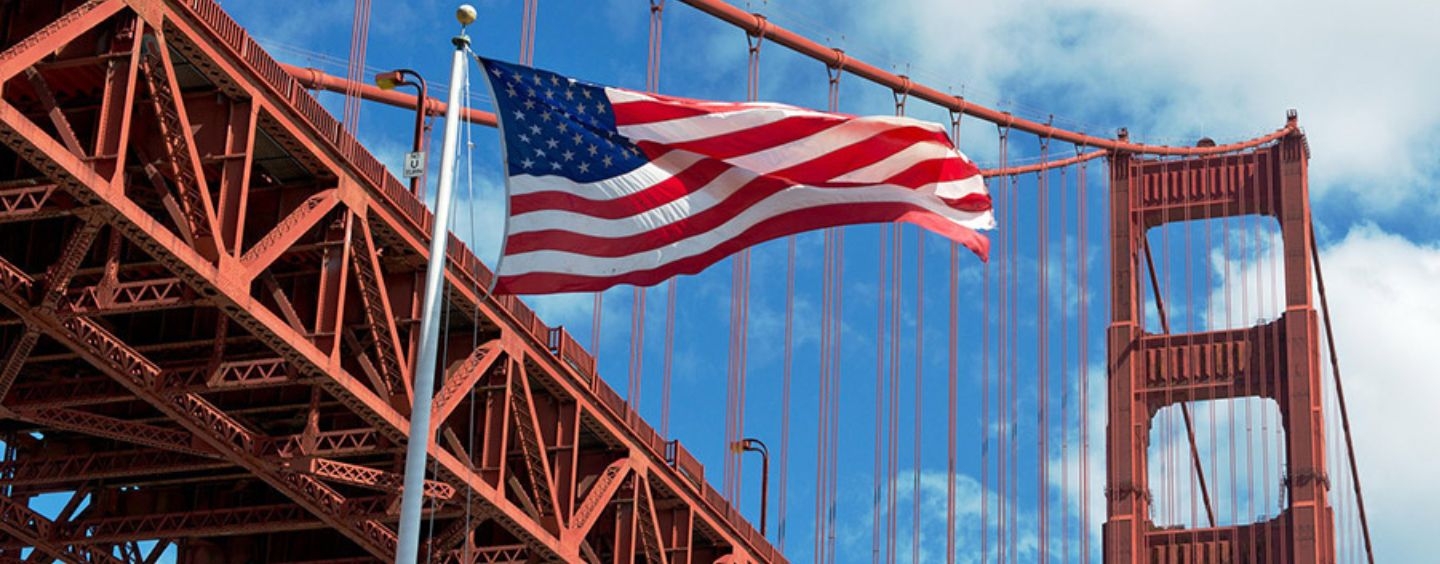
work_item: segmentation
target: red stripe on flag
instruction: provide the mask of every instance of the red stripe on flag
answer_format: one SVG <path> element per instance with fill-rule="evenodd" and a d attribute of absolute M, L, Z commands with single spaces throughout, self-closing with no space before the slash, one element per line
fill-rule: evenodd
<path fill-rule="evenodd" d="M 899 127 L 884 131 L 858 142 L 823 153 L 813 159 L 773 172 L 774 176 L 786 178 L 796 183 L 817 186 L 826 186 L 835 178 L 877 163 L 914 144 L 934 140 L 935 133 L 918 127 Z M 941 180 L 933 178 L 914 184 L 901 184 L 907 187 L 914 188 Z"/>
<path fill-rule="evenodd" d="M 883 183 L 910 186 L 917 186 L 929 183 L 941 182 L 964 179 L 979 174 L 978 168 L 971 163 L 958 158 L 945 158 L 943 159 L 931 159 L 918 162 L 906 169 L 886 179 Z"/>
<path fill-rule="evenodd" d="M 709 102 L 652 94 L 643 94 L 655 98 L 654 100 L 611 101 L 617 126 L 638 125 L 688 117 L 762 108 L 753 104 Z"/>
<path fill-rule="evenodd" d="M 645 231 L 624 237 L 614 238 L 597 237 L 559 229 L 551 229 L 511 234 L 505 239 L 504 255 L 543 250 L 567 251 L 594 256 L 617 257 L 661 247 L 716 228 L 765 199 L 794 184 L 772 177 L 756 177 L 735 190 L 734 194 L 716 205 L 673 222 Z"/>
<path fill-rule="evenodd" d="M 948 198 L 942 197 L 941 200 L 951 207 L 963 211 L 979 213 L 991 210 L 993 204 L 989 195 L 981 193 L 971 193 L 958 198 Z"/>
<path fill-rule="evenodd" d="M 645 212 L 670 203 L 702 188 L 724 172 L 734 167 L 712 159 L 701 159 L 673 176 L 640 191 L 618 198 L 606 200 L 592 200 L 573 192 L 559 190 L 516 195 L 510 198 L 511 216 L 546 210 L 565 210 L 605 219 L 619 219 Z"/>
<path fill-rule="evenodd" d="M 694 274 L 741 249 L 783 236 L 826 227 L 892 221 L 911 223 L 945 236 L 968 248 L 983 260 L 988 260 L 989 241 L 986 237 L 968 228 L 958 225 L 919 206 L 903 203 L 849 203 L 814 207 L 784 213 L 768 219 L 700 254 L 670 262 L 651 269 L 632 271 L 613 276 L 587 276 L 548 272 L 499 277 L 497 292 L 506 293 L 508 288 L 523 288 L 526 293 L 549 293 L 595 291 L 619 284 L 652 285 L 678 275 Z"/>
<path fill-rule="evenodd" d="M 668 145 L 676 149 L 685 150 L 721 159 L 735 158 L 775 147 L 814 135 L 824 135 L 824 131 L 845 123 L 837 119 L 806 116 L 791 116 L 769 123 L 742 130 Z"/>
<path fill-rule="evenodd" d="M 715 113 L 725 110 L 717 109 L 710 109 L 645 100 L 612 103 L 617 126 L 637 125 L 642 124 L 660 122 Z"/>

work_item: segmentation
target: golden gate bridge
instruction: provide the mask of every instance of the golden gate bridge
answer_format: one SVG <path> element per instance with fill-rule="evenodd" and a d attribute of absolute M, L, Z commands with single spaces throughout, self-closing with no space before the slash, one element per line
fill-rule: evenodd
<path fill-rule="evenodd" d="M 394 557 L 423 275 L 434 219 L 416 183 L 401 182 L 352 135 L 359 99 L 421 109 L 420 118 L 444 112 L 440 101 L 362 84 L 368 2 L 358 2 L 348 78 L 279 63 L 213 0 L 14 1 L 0 4 L 0 416 L 0 557 L 7 561 L 156 562 L 169 553 L 179 562 L 374 562 Z M 845 264 L 845 228 L 825 232 L 812 541 L 815 561 L 919 559 L 921 369 L 915 371 L 914 530 L 899 531 L 901 381 L 903 291 L 950 302 L 937 313 L 949 323 L 945 561 L 1071 561 L 1184 563 L 1373 561 L 1309 207 L 1307 143 L 1294 111 L 1273 133 L 1238 143 L 1165 146 L 1087 134 L 989 108 L 874 66 L 719 0 L 679 2 L 744 32 L 749 44 L 748 93 L 755 98 L 761 45 L 773 44 L 812 59 L 829 73 L 830 110 L 836 110 L 842 76 L 867 81 L 894 92 L 896 114 L 922 103 L 948 110 L 955 140 L 966 117 L 995 125 L 999 162 L 986 172 L 1002 223 L 983 273 L 979 376 L 983 444 L 978 539 L 957 539 L 958 253 L 950 248 L 949 287 L 925 293 L 924 236 L 909 250 L 900 227 L 879 230 L 877 263 Z M 668 283 L 661 430 L 639 416 L 637 394 L 620 395 L 597 373 L 595 359 L 565 328 L 549 326 L 516 296 L 489 294 L 492 272 L 452 233 L 445 257 L 447 317 L 425 487 L 423 558 L 446 562 L 780 562 L 796 550 L 739 511 L 744 446 L 749 254 L 734 259 L 723 489 L 686 445 L 668 437 L 676 286 Z M 836 545 L 835 501 L 840 485 L 841 312 L 846 268 L 876 272 L 874 413 L 874 436 L 871 553 L 853 558 Z M 785 523 L 790 452 L 791 363 L 795 264 L 794 238 L 788 247 L 783 419 L 776 511 Z M 1091 292 L 1109 293 L 1102 376 L 1088 366 Z M 664 0 L 651 0 L 647 87 L 657 88 Z M 635 289 L 629 391 L 638 389 L 646 290 Z M 1090 378 L 1105 381 L 1104 437 L 1089 437 Z M 1085 252 L 1097 231 L 1109 288 L 1091 289 Z M 524 2 L 521 63 L 533 60 L 537 0 Z M 312 88 L 347 93 L 342 121 L 319 105 Z M 67 501 L 51 517 L 32 507 L 36 496 L 60 493 Z M 1039 445 L 1023 460 L 1018 427 L 1032 425 Z M 1103 470 L 1089 465 L 1091 442 L 1104 441 Z M 494 126 L 493 114 L 466 108 L 465 120 Z M 1104 523 L 1090 519 L 1091 503 L 1105 506 Z M 914 299 L 918 331 L 928 309 Z M 1097 230 L 1086 207 L 1105 210 Z"/>

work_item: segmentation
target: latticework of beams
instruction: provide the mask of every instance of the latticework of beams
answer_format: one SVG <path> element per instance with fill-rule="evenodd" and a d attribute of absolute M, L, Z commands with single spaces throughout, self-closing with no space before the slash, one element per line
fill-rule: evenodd
<path fill-rule="evenodd" d="M 415 279 L 427 256 L 430 213 L 211 0 L 97 1 L 65 7 L 54 22 L 1 22 L 27 31 L 0 52 L 0 170 L 16 171 L 0 181 L 0 306 L 25 326 L 6 343 L 0 412 L 41 433 L 13 438 L 15 458 L 0 465 L 0 482 L 16 492 L 84 491 L 92 502 L 64 526 L 10 537 L 64 560 L 90 544 L 140 560 L 136 539 L 161 537 L 181 551 L 267 549 L 261 561 L 315 561 L 391 557 L 396 455 L 405 442 L 414 332 L 406 320 L 419 306 Z M 682 553 L 700 560 L 784 560 L 706 484 L 685 478 L 672 466 L 694 458 L 627 413 L 568 334 L 545 325 L 519 300 L 486 295 L 490 272 L 453 238 L 447 253 L 450 306 L 466 329 L 441 365 L 452 366 L 436 399 L 439 443 L 430 447 L 436 473 L 428 483 L 440 559 L 494 562 L 612 558 L 619 512 L 641 528 L 632 548 L 658 562 Z M 689 507 L 683 531 L 661 535 L 655 507 Z M 300 530 L 328 536 L 329 554 L 282 540 Z M 75 111 L 76 88 L 101 93 L 99 110 Z M 6 242 L 42 231 L 48 235 L 25 250 Z M 183 499 L 214 500 L 216 505 L 174 510 Z M 54 10 L 19 10 L 28 19 Z M 67 69 L 96 69 L 73 77 Z"/>

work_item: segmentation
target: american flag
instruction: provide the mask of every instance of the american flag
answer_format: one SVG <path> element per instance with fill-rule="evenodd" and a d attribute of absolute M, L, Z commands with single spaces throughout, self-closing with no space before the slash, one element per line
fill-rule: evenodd
<path fill-rule="evenodd" d="M 505 239 L 498 268 L 497 291 L 526 294 L 601 290 L 619 284 L 652 285 L 677 275 L 692 274 L 746 247 L 790 234 L 848 224 L 901 221 L 916 224 L 965 245 L 984 259 L 989 241 L 973 230 L 994 227 L 990 200 L 976 166 L 953 146 L 940 125 L 902 117 L 853 117 L 773 103 L 723 103 L 671 97 L 585 83 L 547 71 L 481 58 L 499 117 L 507 170 L 508 210 Z"/>

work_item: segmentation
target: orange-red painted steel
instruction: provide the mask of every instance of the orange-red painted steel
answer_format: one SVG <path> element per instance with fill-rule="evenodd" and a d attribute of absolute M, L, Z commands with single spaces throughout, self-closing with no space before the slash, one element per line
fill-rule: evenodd
<path fill-rule="evenodd" d="M 1126 153 L 1115 154 L 1110 163 L 1111 203 L 1112 320 L 1108 330 L 1107 520 L 1103 530 L 1105 563 L 1258 562 L 1333 563 L 1336 557 L 1324 437 L 1316 308 L 1313 302 L 1307 166 L 1309 154 L 1291 116 L 1291 133 L 1270 144 L 1242 154 L 1198 157 L 1181 160 L 1148 160 Z M 1194 529 L 1157 527 L 1152 521 L 1147 451 L 1152 420 L 1161 408 L 1196 400 L 1267 397 L 1278 405 L 1285 430 L 1284 507 L 1276 518 L 1255 523 Z M 1279 319 L 1253 327 L 1184 334 L 1146 333 L 1142 321 L 1144 302 L 1139 264 L 1147 230 L 1171 222 L 1252 214 L 1272 216 L 1279 224 L 1285 259 L 1285 308 Z"/>
<path fill-rule="evenodd" d="M 417 198 L 310 96 L 306 87 L 333 87 L 332 78 L 276 63 L 214 0 L 33 0 L 8 3 L 0 28 L 0 434 L 10 455 L 0 463 L 0 560 L 19 559 L 22 549 L 65 562 L 143 561 L 175 546 L 180 562 L 385 561 L 393 554 L 401 456 L 406 438 L 419 273 L 425 264 L 431 215 Z M 785 559 L 704 480 L 704 470 L 680 443 L 662 438 L 595 374 L 594 360 L 562 329 L 547 326 L 517 298 L 487 295 L 490 271 L 452 235 L 447 254 L 451 328 L 443 361 L 426 510 L 432 560 L 462 562 L 576 561 L 781 562 Z M 58 519 L 48 519 L 25 507 L 31 496 L 76 491 Z M 365 98 L 412 105 L 416 98 L 363 86 Z M 467 119 L 493 122 L 493 115 L 471 110 Z M 147 553 L 138 541 L 163 540 Z"/>
<path fill-rule="evenodd" d="M 401 457 L 406 438 L 419 283 L 432 216 L 416 197 L 305 91 L 352 89 L 365 99 L 414 108 L 416 97 L 279 64 L 212 0 L 21 0 L 7 4 L 0 29 L 0 433 L 9 454 L 0 463 L 0 560 L 16 560 L 24 549 L 64 562 L 150 561 L 173 544 L 181 562 L 374 562 L 393 555 Z M 1294 119 L 1269 136 L 1212 147 L 1164 147 L 1074 133 L 979 106 L 854 59 L 718 0 L 682 0 L 706 13 L 853 75 L 1005 127 L 1094 149 L 1063 160 L 986 171 L 992 177 L 1034 172 L 1108 156 L 1111 160 L 1115 317 L 1111 326 L 1110 446 L 1105 562 L 1235 561 L 1266 553 L 1299 562 L 1331 562 L 1334 550 L 1320 420 L 1317 320 L 1311 294 L 1306 150 Z M 515 297 L 486 294 L 492 273 L 452 235 L 446 257 L 452 325 L 440 374 L 428 499 L 429 554 L 438 562 L 598 561 L 777 562 L 784 558 L 704 479 L 704 469 L 680 442 L 663 439 L 595 373 L 595 361 L 562 329 L 549 327 Z M 1143 432 L 1156 411 L 1172 402 L 1259 395 L 1277 400 L 1286 426 L 1286 510 L 1270 521 L 1237 527 L 1158 530 L 1149 523 Z M 1285 245 L 1287 310 L 1279 320 L 1254 328 L 1172 336 L 1139 331 L 1138 238 L 1164 222 L 1238 214 L 1276 215 Z M 68 506 L 53 520 L 26 507 L 34 495 L 71 491 Z M 1230 180 L 1184 184 L 1175 167 Z M 493 113 L 467 109 L 465 119 L 493 126 Z M 1191 156 L 1187 161 L 1150 161 L 1141 155 Z M 162 538 L 147 554 L 137 541 Z"/>

